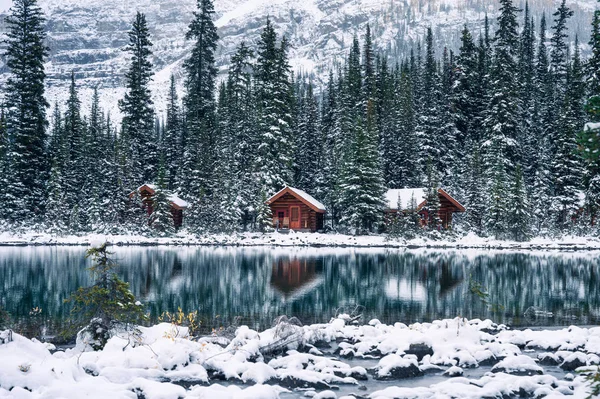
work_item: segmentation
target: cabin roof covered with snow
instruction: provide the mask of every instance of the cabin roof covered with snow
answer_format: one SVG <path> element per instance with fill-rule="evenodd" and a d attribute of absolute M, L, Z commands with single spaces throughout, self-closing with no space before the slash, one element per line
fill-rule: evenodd
<path fill-rule="evenodd" d="M 287 186 L 281 190 L 267 200 L 267 204 L 270 204 L 287 193 L 289 193 L 299 199 L 316 212 L 323 213 L 327 211 L 324 205 L 309 194 L 302 190 Z"/>
<path fill-rule="evenodd" d="M 427 188 L 406 188 L 404 189 L 389 189 L 385 194 L 387 209 L 390 211 L 398 211 L 400 206 L 400 210 L 407 210 L 411 208 L 411 202 L 414 195 L 416 202 L 416 209 L 419 210 L 426 204 L 427 194 Z M 443 189 L 439 188 L 438 191 L 439 195 L 445 198 L 454 206 L 455 206 L 458 212 L 464 212 L 465 208 L 455 199 Z"/>
<path fill-rule="evenodd" d="M 385 194 L 387 209 L 392 210 L 406 210 L 411 208 L 411 202 L 414 195 L 417 209 L 421 207 L 426 199 L 426 188 L 406 188 L 404 189 L 389 189 Z"/>
<path fill-rule="evenodd" d="M 184 209 L 189 207 L 189 203 L 186 201 L 180 198 L 174 194 L 172 194 L 167 197 L 171 204 L 175 205 L 180 208 Z"/>
<path fill-rule="evenodd" d="M 185 209 L 189 207 L 189 203 L 181 198 L 174 194 L 168 194 L 167 198 L 173 207 L 180 209 Z M 143 184 L 130 194 L 130 197 L 134 195 L 143 191 L 146 191 L 150 193 L 150 195 L 154 195 L 158 185 L 152 184 Z"/>

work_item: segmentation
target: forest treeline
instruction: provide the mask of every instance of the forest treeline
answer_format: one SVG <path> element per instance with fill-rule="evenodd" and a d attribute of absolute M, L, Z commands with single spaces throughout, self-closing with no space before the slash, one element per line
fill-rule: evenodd
<path fill-rule="evenodd" d="M 467 212 L 456 224 L 466 232 L 525 241 L 530 236 L 598 232 L 597 215 L 600 209 L 600 123 L 600 75 L 600 11 L 595 12 L 591 28 L 590 57 L 582 59 L 578 38 L 570 36 L 565 23 L 573 14 L 564 1 L 551 16 L 533 17 L 527 5 L 521 11 L 509 0 L 503 0 L 493 29 L 486 17 L 485 28 L 475 35 L 464 26 L 459 51 L 434 52 L 432 28 L 406 59 L 394 60 L 374 48 L 369 27 L 354 39 L 344 65 L 332 69 L 324 87 L 316 87 L 310 76 L 294 75 L 288 60 L 289 42 L 277 34 L 268 18 L 256 46 L 242 42 L 232 56 L 226 78 L 218 80 L 215 58 L 218 40 L 212 0 L 199 0 L 186 36 L 191 48 L 184 64 L 183 94 L 177 91 L 178 84 L 172 76 L 165 118 L 156 118 L 148 84 L 153 76 L 152 41 L 144 14 L 137 12 L 129 34 L 130 65 L 124 77 L 126 93 L 118 103 L 123 120 L 116 124 L 103 111 L 96 91 L 88 114 L 83 116 L 74 73 L 67 101 L 50 111 L 44 96 L 45 20 L 36 0 L 15 0 L 8 19 L 6 62 L 11 74 L 5 86 L 0 125 L 0 217 L 10 229 L 43 229 L 59 233 L 119 233 L 149 230 L 165 234 L 174 232 L 168 205 L 168 194 L 174 193 L 192 204 L 185 214 L 184 227 L 195 234 L 269 228 L 272 216 L 264 201 L 287 184 L 303 189 L 327 205 L 330 222 L 336 229 L 361 233 L 382 229 L 385 191 L 389 188 L 418 187 L 443 187 L 466 206 Z M 157 185 L 155 213 L 149 218 L 128 196 L 138 187 L 151 181 Z"/>

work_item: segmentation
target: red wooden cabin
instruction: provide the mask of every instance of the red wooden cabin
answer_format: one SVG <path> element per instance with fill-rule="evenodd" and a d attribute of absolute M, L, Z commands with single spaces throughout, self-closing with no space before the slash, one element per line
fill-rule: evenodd
<path fill-rule="evenodd" d="M 153 210 L 153 202 L 152 198 L 156 191 L 156 186 L 152 184 L 145 184 L 129 194 L 129 198 L 132 199 L 137 195 L 139 195 L 142 204 L 148 215 L 152 214 Z M 171 212 L 174 224 L 176 228 L 181 227 L 183 219 L 183 211 L 189 207 L 188 203 L 173 194 L 167 195 L 171 206 Z"/>
<path fill-rule="evenodd" d="M 278 229 L 314 232 L 323 229 L 324 217 L 326 210 L 323 204 L 304 191 L 291 187 L 286 187 L 265 201 L 271 208 L 273 219 L 273 226 Z"/>
<path fill-rule="evenodd" d="M 426 208 L 427 202 L 427 188 L 410 188 L 408 189 L 391 189 L 387 191 L 386 196 L 387 207 L 385 211 L 386 215 L 393 215 L 398 213 L 398 211 L 405 212 L 411 208 L 411 202 L 414 200 L 418 214 L 421 216 L 422 226 L 426 225 L 429 219 L 429 213 Z M 440 188 L 438 188 L 438 195 L 440 203 L 439 218 L 441 219 L 443 228 L 447 229 L 451 227 L 453 214 L 457 212 L 465 212 L 465 208 L 447 192 Z"/>

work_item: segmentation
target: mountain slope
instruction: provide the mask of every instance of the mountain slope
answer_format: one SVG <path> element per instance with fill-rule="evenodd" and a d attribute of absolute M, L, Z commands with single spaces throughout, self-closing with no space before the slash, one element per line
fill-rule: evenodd
<path fill-rule="evenodd" d="M 215 6 L 220 38 L 217 62 L 222 73 L 226 72 L 229 58 L 242 40 L 255 44 L 268 15 L 273 21 L 279 33 L 287 35 L 291 42 L 290 61 L 297 72 L 314 73 L 317 79 L 325 75 L 330 68 L 343 60 L 354 34 L 361 36 L 368 21 L 371 25 L 375 45 L 378 49 L 388 51 L 394 58 L 406 55 L 430 25 L 434 28 L 438 50 L 445 46 L 456 49 L 460 30 L 465 22 L 476 32 L 481 29 L 486 11 L 492 19 L 496 11 L 496 2 L 487 0 L 320 0 L 216 0 Z M 131 21 L 137 10 L 146 13 L 153 36 L 156 74 L 153 84 L 157 113 L 163 114 L 168 79 L 172 73 L 181 79 L 181 66 L 189 46 L 184 37 L 197 2 L 190 0 L 179 1 L 167 0 L 86 0 L 84 6 L 80 0 L 39 0 L 48 18 L 49 45 L 52 51 L 47 64 L 49 102 L 64 101 L 69 74 L 74 70 L 82 90 L 83 103 L 89 102 L 92 87 L 99 86 L 105 109 L 118 119 L 117 100 L 123 96 L 122 79 L 129 58 L 122 50 L 126 43 Z M 571 21 L 572 34 L 580 34 L 580 41 L 587 42 L 591 15 L 596 4 L 595 0 L 580 0 L 570 3 L 576 14 Z M 557 4 L 549 0 L 534 0 L 531 4 L 534 15 L 539 16 L 542 12 L 551 13 Z M 5 78 L 6 68 L 0 66 L 0 81 Z M 6 30 L 4 23 L 0 21 L 0 30 Z"/>

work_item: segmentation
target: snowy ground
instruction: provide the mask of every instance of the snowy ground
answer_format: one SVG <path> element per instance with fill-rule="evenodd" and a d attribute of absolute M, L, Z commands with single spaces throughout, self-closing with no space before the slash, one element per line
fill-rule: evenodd
<path fill-rule="evenodd" d="M 181 232 L 174 237 L 164 238 L 150 237 L 139 235 L 110 235 L 92 234 L 81 236 L 70 235 L 64 236 L 58 236 L 41 232 L 34 232 L 18 234 L 4 232 L 0 232 L 0 245 L 88 245 L 92 243 L 107 242 L 117 245 L 222 245 L 245 246 L 319 246 L 342 247 L 403 247 L 414 248 L 421 247 L 444 248 L 521 249 L 557 249 L 570 250 L 581 249 L 585 250 L 600 249 L 600 238 L 588 237 L 567 236 L 560 239 L 536 238 L 524 243 L 509 241 L 503 241 L 487 238 L 482 238 L 472 234 L 452 239 L 439 239 L 419 238 L 408 240 L 390 238 L 384 235 L 355 236 L 336 234 L 302 233 L 293 231 L 287 234 L 277 233 L 240 233 L 204 236 L 197 236 Z"/>
<path fill-rule="evenodd" d="M 145 398 L 149 399 L 190 398 L 245 398 L 262 399 L 299 397 L 388 399 L 393 398 L 459 398 L 564 397 L 585 398 L 589 393 L 588 384 L 579 372 L 600 363 L 600 327 L 586 328 L 573 327 L 559 330 L 515 331 L 489 321 L 453 319 L 408 325 L 400 323 L 385 325 L 373 320 L 366 325 L 353 325 L 345 315 L 324 324 L 299 326 L 283 321 L 273 328 L 259 333 L 242 326 L 229 336 L 188 339 L 186 328 L 163 324 L 141 329 L 142 335 L 135 339 L 126 335 L 112 338 L 102 352 L 91 352 L 82 338 L 73 349 L 58 352 L 50 345 L 5 332 L 0 333 L 0 397 L 17 398 Z"/>

